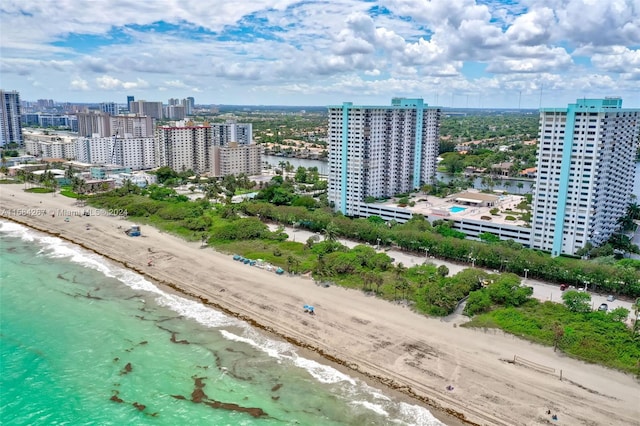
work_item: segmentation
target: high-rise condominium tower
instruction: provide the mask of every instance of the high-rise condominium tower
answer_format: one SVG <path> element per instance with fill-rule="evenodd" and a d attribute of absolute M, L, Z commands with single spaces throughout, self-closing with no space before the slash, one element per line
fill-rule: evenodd
<path fill-rule="evenodd" d="M 138 100 L 129 102 L 129 109 L 131 113 L 148 116 L 154 119 L 162 120 L 163 116 L 163 107 L 162 102 L 157 102 L 155 101 L 151 102 L 143 100 Z"/>
<path fill-rule="evenodd" d="M 118 114 L 118 107 L 116 103 L 114 102 L 104 102 L 100 104 L 100 111 L 108 114 L 113 116 Z"/>
<path fill-rule="evenodd" d="M 622 109 L 622 100 L 618 98 L 580 99 L 566 108 L 552 108 L 542 109 L 540 115 L 540 135 L 537 166 L 537 174 L 533 205 L 531 247 L 551 252 L 554 257 L 563 254 L 574 254 L 589 242 L 597 246 L 606 241 L 618 228 L 617 220 L 624 215 L 632 193 L 634 170 L 640 124 L 640 110 Z"/>
<path fill-rule="evenodd" d="M 232 141 L 242 145 L 248 145 L 253 144 L 252 135 L 252 123 L 238 123 L 233 120 L 228 120 L 224 123 L 213 123 L 211 124 L 213 135 L 213 144 L 217 146 L 228 146 Z"/>
<path fill-rule="evenodd" d="M 179 172 L 190 170 L 196 173 L 205 173 L 211 170 L 212 129 L 207 123 L 206 125 L 178 127 L 162 126 L 156 128 L 156 161 L 159 166 L 167 166 Z"/>
<path fill-rule="evenodd" d="M 410 191 L 432 181 L 436 171 L 436 161 L 438 154 L 440 108 L 429 107 L 421 99 L 393 98 L 391 106 L 359 106 L 346 102 L 339 106 L 328 107 L 329 120 L 328 127 L 329 154 L 328 199 L 336 209 L 349 216 L 359 216 L 364 215 L 361 210 L 366 197 L 386 197 Z"/>
<path fill-rule="evenodd" d="M 0 147 L 10 143 L 17 143 L 22 144 L 23 140 L 21 127 L 20 102 L 19 92 L 15 91 L 8 91 L 0 90 Z"/>

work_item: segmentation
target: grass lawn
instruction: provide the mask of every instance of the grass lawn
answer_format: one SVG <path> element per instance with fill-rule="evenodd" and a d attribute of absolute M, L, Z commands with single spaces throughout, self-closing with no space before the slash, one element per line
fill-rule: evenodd
<path fill-rule="evenodd" d="M 26 192 L 35 193 L 50 193 L 54 192 L 54 190 L 49 188 L 35 187 L 36 188 L 31 188 L 23 190 Z"/>

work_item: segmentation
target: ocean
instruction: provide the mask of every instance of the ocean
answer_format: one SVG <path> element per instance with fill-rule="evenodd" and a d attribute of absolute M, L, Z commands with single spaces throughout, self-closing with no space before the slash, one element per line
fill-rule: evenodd
<path fill-rule="evenodd" d="M 5 425 L 426 425 L 442 425 L 426 408 L 395 399 L 357 379 L 298 354 L 296 347 L 268 336 L 245 323 L 201 304 L 162 290 L 139 275 L 75 245 L 10 222 L 0 221 L 0 424 Z"/>

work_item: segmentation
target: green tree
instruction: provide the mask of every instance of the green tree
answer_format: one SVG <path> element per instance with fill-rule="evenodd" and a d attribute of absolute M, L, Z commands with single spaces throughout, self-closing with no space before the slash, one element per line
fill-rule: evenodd
<path fill-rule="evenodd" d="M 500 238 L 494 234 L 488 232 L 484 232 L 480 234 L 479 233 L 478 238 L 482 241 L 483 241 L 487 243 L 496 243 L 500 242 Z"/>
<path fill-rule="evenodd" d="M 566 291 L 562 296 L 564 303 L 570 311 L 575 312 L 588 312 L 592 309 L 590 308 L 591 296 L 586 292 L 581 292 L 573 290 L 569 291 Z"/>
<path fill-rule="evenodd" d="M 446 277 L 449 273 L 449 269 L 444 265 L 440 265 L 437 269 L 437 273 L 442 277 Z"/>
<path fill-rule="evenodd" d="M 467 315 L 472 316 L 481 313 L 486 312 L 490 309 L 491 305 L 491 300 L 488 293 L 485 289 L 474 291 L 475 292 L 470 293 L 465 306 L 464 313 Z"/>
<path fill-rule="evenodd" d="M 625 321 L 628 316 L 630 311 L 627 309 L 623 307 L 617 307 L 607 314 L 615 321 Z"/>
<path fill-rule="evenodd" d="M 163 166 L 163 167 L 158 168 L 156 172 L 157 181 L 161 184 L 166 182 L 166 181 L 170 179 L 174 179 L 178 177 L 178 175 L 174 170 L 167 166 Z"/>
<path fill-rule="evenodd" d="M 306 183 L 307 179 L 307 172 L 305 168 L 303 167 L 298 167 L 298 168 L 295 175 L 294 180 L 299 183 Z"/>
<path fill-rule="evenodd" d="M 334 222 L 329 222 L 326 226 L 323 232 L 324 234 L 325 241 L 334 242 L 337 240 L 338 236 L 339 229 L 335 224 Z"/>

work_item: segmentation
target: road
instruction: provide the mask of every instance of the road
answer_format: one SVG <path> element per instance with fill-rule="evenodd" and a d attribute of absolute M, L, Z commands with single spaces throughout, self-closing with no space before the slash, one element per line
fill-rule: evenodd
<path fill-rule="evenodd" d="M 558 284 L 522 277 L 522 284 L 533 287 L 533 297 L 541 301 L 549 301 L 561 303 L 562 292 Z M 408 252 L 401 251 L 393 249 L 379 249 L 376 251 L 385 252 L 394 260 L 394 264 L 403 263 L 404 266 L 410 267 L 424 263 L 427 257 Z M 592 303 L 592 307 L 595 311 L 603 303 L 607 303 L 609 311 L 618 307 L 624 307 L 630 311 L 627 321 L 629 323 L 634 319 L 631 300 L 617 299 L 612 302 L 607 301 L 607 295 L 603 295 L 590 292 Z M 319 242 L 323 238 L 321 234 L 312 232 L 307 230 L 289 227 L 285 227 L 285 231 L 288 235 L 290 240 L 304 243 L 311 237 L 317 237 Z M 427 260 L 437 266 L 445 265 L 449 270 L 451 276 L 467 268 L 471 267 L 471 264 L 460 264 L 442 260 L 430 256 Z M 338 239 L 340 243 L 350 248 L 352 248 L 363 243 L 345 239 Z M 275 224 L 268 224 L 269 229 L 273 231 L 277 229 L 279 225 Z M 490 270 L 485 270 L 488 272 L 494 272 Z"/>

